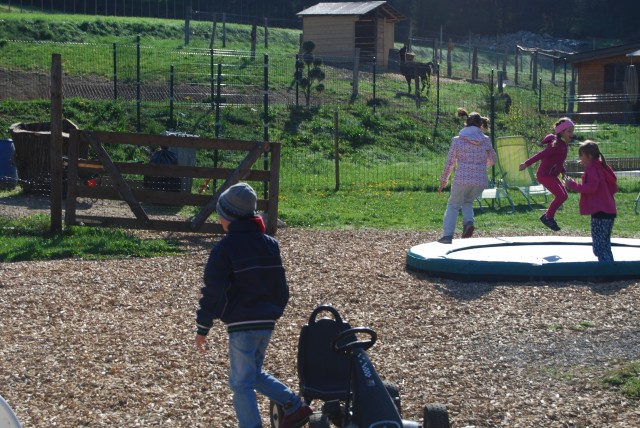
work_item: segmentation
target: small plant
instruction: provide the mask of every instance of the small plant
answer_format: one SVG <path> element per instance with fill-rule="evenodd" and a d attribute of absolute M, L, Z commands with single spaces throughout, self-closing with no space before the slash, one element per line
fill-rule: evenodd
<path fill-rule="evenodd" d="M 322 82 L 325 78 L 325 72 L 320 68 L 322 65 L 322 59 L 314 56 L 313 51 L 315 48 L 315 43 L 311 41 L 307 41 L 302 44 L 302 53 L 297 62 L 294 77 L 304 94 L 307 109 L 310 105 L 311 94 L 314 88 L 316 92 L 320 93 L 324 91 L 325 87 Z"/>
<path fill-rule="evenodd" d="M 590 328 L 594 327 L 594 323 L 589 321 L 582 321 L 577 324 L 571 327 L 571 330 L 576 331 L 585 331 L 589 328 Z"/>
<path fill-rule="evenodd" d="M 634 399 L 640 399 L 640 361 L 636 361 L 627 364 L 611 372 L 609 376 L 605 377 L 603 380 L 604 383 L 616 388 L 625 396 Z"/>

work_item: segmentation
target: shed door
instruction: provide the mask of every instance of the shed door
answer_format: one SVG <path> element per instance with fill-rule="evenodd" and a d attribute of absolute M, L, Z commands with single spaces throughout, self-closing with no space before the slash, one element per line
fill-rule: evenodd
<path fill-rule="evenodd" d="M 369 62 L 375 55 L 376 26 L 374 17 L 363 16 L 360 20 L 355 23 L 355 48 L 360 48 L 360 57 L 362 61 Z"/>

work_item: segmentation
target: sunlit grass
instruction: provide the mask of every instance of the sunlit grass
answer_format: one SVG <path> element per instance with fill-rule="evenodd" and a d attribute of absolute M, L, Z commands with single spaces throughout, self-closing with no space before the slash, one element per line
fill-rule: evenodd
<path fill-rule="evenodd" d="M 623 364 L 622 366 L 611 371 L 603 380 L 604 383 L 619 390 L 622 395 L 636 400 L 640 399 L 640 360 Z"/>
<path fill-rule="evenodd" d="M 168 240 L 156 239 L 141 239 L 124 230 L 75 226 L 66 228 L 62 234 L 50 235 L 50 217 L 43 215 L 38 215 L 21 219 L 12 219 L 0 217 L 0 262 L 9 262 L 60 259 L 70 258 L 97 259 L 117 257 L 144 257 L 173 255 L 178 254 L 182 251 L 176 242 Z"/>

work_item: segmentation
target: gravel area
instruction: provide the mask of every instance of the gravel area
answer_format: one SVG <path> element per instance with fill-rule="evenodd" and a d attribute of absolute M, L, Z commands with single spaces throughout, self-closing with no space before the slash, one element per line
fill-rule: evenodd
<path fill-rule="evenodd" d="M 400 386 L 404 417 L 420 421 L 424 404 L 438 401 L 448 406 L 452 427 L 640 427 L 640 405 L 601 383 L 601 378 L 624 362 L 640 359 L 640 330 L 638 324 L 640 285 L 636 280 L 607 283 L 465 283 L 431 278 L 405 270 L 406 250 L 412 245 L 436 239 L 437 233 L 360 230 L 322 231 L 284 228 L 278 234 L 291 288 L 291 301 L 275 332 L 265 367 L 297 389 L 296 352 L 298 332 L 318 304 L 333 304 L 353 326 L 369 326 L 378 332 L 379 340 L 369 353 L 380 374 Z M 182 256 L 146 259 L 128 258 L 100 261 L 72 260 L 2 264 L 0 268 L 0 331 L 0 394 L 8 401 L 25 427 L 103 427 L 120 426 L 235 427 L 227 379 L 227 340 L 223 325 L 216 325 L 211 335 L 209 352 L 203 357 L 193 347 L 194 317 L 204 264 L 216 236 L 181 236 L 188 252 Z M 268 426 L 268 402 L 261 399 L 265 425 Z"/>

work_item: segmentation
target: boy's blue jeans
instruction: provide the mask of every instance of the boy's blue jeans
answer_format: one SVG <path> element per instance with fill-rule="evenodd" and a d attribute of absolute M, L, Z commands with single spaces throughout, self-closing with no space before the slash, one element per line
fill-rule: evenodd
<path fill-rule="evenodd" d="M 272 330 L 250 330 L 241 332 L 229 333 L 229 349 L 230 367 L 229 384 L 233 392 L 233 403 L 239 424 L 239 428 L 262 428 L 262 421 L 257 403 L 256 390 L 273 401 L 287 408 L 286 413 L 299 409 L 302 400 L 285 385 L 277 379 L 263 370 L 262 367 L 267 347 L 272 334 Z"/>

